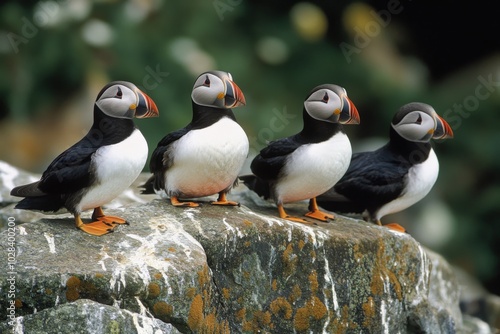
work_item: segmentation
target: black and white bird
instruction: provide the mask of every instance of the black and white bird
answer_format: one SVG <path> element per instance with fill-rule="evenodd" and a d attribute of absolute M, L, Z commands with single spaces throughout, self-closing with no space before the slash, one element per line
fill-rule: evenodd
<path fill-rule="evenodd" d="M 344 88 L 331 84 L 324 84 L 314 88 L 307 97 L 304 103 L 303 114 L 303 129 L 298 134 L 271 142 L 254 158 L 251 164 L 252 175 L 239 176 L 245 184 L 259 195 L 265 198 L 272 198 L 278 206 L 279 217 L 298 222 L 305 223 L 311 223 L 300 217 L 290 216 L 285 212 L 283 204 L 309 199 L 309 211 L 305 216 L 323 221 L 335 218 L 332 214 L 321 212 L 316 203 L 316 197 L 332 187 L 341 178 L 348 168 L 352 153 L 350 141 L 344 132 L 342 124 L 359 124 L 359 115 L 357 109 L 348 97 Z"/>
<path fill-rule="evenodd" d="M 117 224 L 123 224 L 127 221 L 121 217 L 106 216 L 100 207 L 112 200 L 129 187 L 141 172 L 147 160 L 148 148 L 147 142 L 139 130 L 134 126 L 133 117 L 144 118 L 158 116 L 158 109 L 152 99 L 130 82 L 116 81 L 108 84 L 98 93 L 94 106 L 94 118 L 92 127 L 86 135 L 78 142 L 59 155 L 47 168 L 39 181 L 13 188 L 10 195 L 24 197 L 14 208 L 52 212 L 57 212 L 66 209 L 74 215 L 76 227 L 92 235 L 101 235 L 111 232 Z M 80 216 L 82 212 L 93 208 L 92 222 L 84 223 Z"/>
<path fill-rule="evenodd" d="M 179 199 L 197 198 L 218 194 L 218 199 L 211 204 L 218 205 L 239 205 L 235 202 L 228 201 L 226 196 L 228 192 L 235 184 L 239 173 L 248 154 L 249 144 L 247 136 L 242 128 L 237 122 L 231 108 L 245 105 L 245 99 L 241 90 L 234 82 L 230 74 L 222 71 L 210 71 L 200 75 L 196 80 L 191 94 L 193 115 L 192 120 L 186 127 L 168 134 L 159 142 L 151 157 L 150 164 L 150 171 L 154 174 L 143 186 L 143 193 L 166 193 L 172 205 L 195 207 L 200 204 L 192 201 L 183 201 Z"/>
<path fill-rule="evenodd" d="M 390 140 L 386 145 L 374 151 L 353 154 L 349 169 L 339 182 L 329 190 L 318 197 L 318 204 L 325 209 L 345 213 L 363 213 L 365 220 L 381 225 L 381 218 L 389 214 L 399 212 L 415 204 L 427 195 L 437 180 L 439 169 L 439 164 L 435 153 L 430 144 L 431 139 L 453 138 L 453 131 L 447 122 L 437 114 L 433 107 L 424 103 L 414 102 L 402 106 L 393 118 L 390 128 Z M 398 224 L 387 224 L 396 230 L 405 231 Z"/>

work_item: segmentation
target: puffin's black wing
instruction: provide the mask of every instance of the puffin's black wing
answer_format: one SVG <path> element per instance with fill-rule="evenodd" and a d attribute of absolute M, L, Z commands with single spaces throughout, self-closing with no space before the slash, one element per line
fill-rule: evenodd
<path fill-rule="evenodd" d="M 330 210 L 344 212 L 362 212 L 366 209 L 371 210 L 376 210 L 384 204 L 396 199 L 403 192 L 406 182 L 406 176 L 410 167 L 407 162 L 397 159 L 383 148 L 373 152 L 366 152 L 353 154 L 350 165 L 347 172 L 337 184 L 330 190 L 318 197 L 318 203 L 323 207 Z"/>
<path fill-rule="evenodd" d="M 293 136 L 270 142 L 268 146 L 261 150 L 259 155 L 254 158 L 251 164 L 251 170 L 256 176 L 264 180 L 272 181 L 277 179 L 289 155 L 303 144 L 298 140 L 297 136 Z"/>
<path fill-rule="evenodd" d="M 159 142 L 150 159 L 150 170 L 153 174 L 141 187 L 145 189 L 141 192 L 144 194 L 149 194 L 154 193 L 154 190 L 160 190 L 165 188 L 164 181 L 164 173 L 173 165 L 172 144 L 174 143 L 190 131 L 190 124 L 188 126 L 168 134 Z"/>
<path fill-rule="evenodd" d="M 55 158 L 42 175 L 39 181 L 29 184 L 13 188 L 11 192 L 12 196 L 26 197 L 16 205 L 16 208 L 49 211 L 56 211 L 64 205 L 64 197 L 80 190 L 86 187 L 90 186 L 95 176 L 91 166 L 92 155 L 97 151 L 97 147 L 89 146 L 88 143 L 82 140 L 65 151 Z"/>

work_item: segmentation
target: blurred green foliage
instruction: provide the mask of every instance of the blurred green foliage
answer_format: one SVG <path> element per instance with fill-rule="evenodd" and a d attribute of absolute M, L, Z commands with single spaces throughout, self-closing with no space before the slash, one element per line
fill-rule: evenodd
<path fill-rule="evenodd" d="M 251 140 L 254 152 L 263 147 L 266 140 L 288 136 L 301 128 L 302 100 L 315 85 L 333 82 L 345 87 L 361 114 L 361 125 L 346 127 L 355 151 L 363 140 L 374 136 L 387 140 L 389 122 L 399 106 L 411 101 L 428 102 L 449 122 L 455 133 L 455 139 L 434 145 L 442 167 L 432 198 L 443 202 L 451 209 L 453 220 L 451 239 L 435 247 L 450 260 L 480 277 L 490 290 L 499 294 L 500 266 L 499 258 L 500 246 L 500 133 L 495 127 L 500 122 L 499 56 L 485 53 L 480 62 L 462 67 L 438 81 L 434 81 L 426 63 L 414 55 L 401 52 L 401 44 L 408 49 L 425 48 L 425 45 L 412 45 L 411 35 L 396 18 L 367 39 L 366 47 L 356 44 L 355 22 L 361 28 L 375 18 L 368 5 L 355 7 L 346 1 L 335 4 L 337 12 L 321 11 L 321 7 L 296 7 L 291 3 L 269 6 L 260 1 L 218 0 L 214 1 L 146 0 L 113 1 L 63 0 L 22 2 L 5 0 L 0 7 L 0 125 L 10 123 L 25 124 L 41 118 L 56 118 L 67 111 L 65 103 L 86 90 L 93 97 L 106 81 L 123 80 L 134 82 L 154 99 L 160 110 L 160 118 L 154 121 L 136 121 L 150 144 L 150 154 L 164 134 L 186 125 L 191 117 L 190 93 L 195 77 L 204 70 L 219 69 L 230 72 L 245 94 L 247 106 L 234 111 Z M 261 129 L 269 128 L 271 118 L 284 111 L 297 116 L 284 123 L 283 129 L 264 136 Z M 347 43 L 357 51 L 347 56 L 341 43 Z M 2 151 L 0 157 L 16 165 L 14 158 L 10 161 L 8 151 Z M 43 171 L 43 162 L 38 165 L 20 167 Z M 321 14 L 327 18 L 328 27 L 321 27 Z M 489 88 L 482 83 L 490 77 L 494 78 Z M 440 27 L 434 27 L 434 33 L 439 34 Z M 407 226 L 411 233 L 411 221 Z"/>

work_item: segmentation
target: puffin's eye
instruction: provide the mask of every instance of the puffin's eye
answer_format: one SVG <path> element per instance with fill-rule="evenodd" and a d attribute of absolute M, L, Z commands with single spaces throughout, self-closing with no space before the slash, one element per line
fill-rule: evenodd
<path fill-rule="evenodd" d="M 204 85 L 209 86 L 210 86 L 210 81 L 208 75 L 207 75 L 205 80 Z"/>
<path fill-rule="evenodd" d="M 329 99 L 328 93 L 325 92 L 325 94 L 322 100 L 324 103 L 328 103 Z"/>
<path fill-rule="evenodd" d="M 416 119 L 416 124 L 419 124 L 419 126 L 422 122 L 422 117 L 420 114 L 417 120 Z"/>
<path fill-rule="evenodd" d="M 120 87 L 118 87 L 118 90 L 116 94 L 115 93 L 115 97 L 121 99 L 123 95 L 122 91 Z"/>

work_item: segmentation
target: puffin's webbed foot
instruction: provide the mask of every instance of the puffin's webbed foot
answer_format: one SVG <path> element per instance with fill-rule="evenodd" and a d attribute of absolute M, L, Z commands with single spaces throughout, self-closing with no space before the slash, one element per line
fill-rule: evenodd
<path fill-rule="evenodd" d="M 101 221 L 95 221 L 86 224 L 81 220 L 80 215 L 75 215 L 75 223 L 77 228 L 89 234 L 99 236 L 113 232 L 115 226 L 109 223 Z"/>
<path fill-rule="evenodd" d="M 172 196 L 170 199 L 172 205 L 178 207 L 199 207 L 199 204 L 195 202 L 188 202 L 190 201 L 183 202 L 179 201 L 177 196 Z"/>
<path fill-rule="evenodd" d="M 288 215 L 285 211 L 282 204 L 278 204 L 278 210 L 280 218 L 281 218 L 292 221 L 310 225 L 315 223 L 308 221 L 302 218 Z"/>
<path fill-rule="evenodd" d="M 98 208 L 95 208 L 92 216 L 92 220 L 95 221 L 99 221 L 113 225 L 120 224 L 129 224 L 126 220 L 120 217 L 114 216 L 108 216 L 104 214 L 101 207 L 96 207 Z"/>
<path fill-rule="evenodd" d="M 329 219 L 333 219 L 336 217 L 332 214 L 331 214 L 320 211 L 316 201 L 316 197 L 310 199 L 309 204 L 309 212 L 304 215 L 308 217 L 322 221 L 326 222 Z"/>
<path fill-rule="evenodd" d="M 210 203 L 213 205 L 232 206 L 239 206 L 241 205 L 237 202 L 232 201 L 228 201 L 226 197 L 226 192 L 220 192 L 217 201 Z"/>

